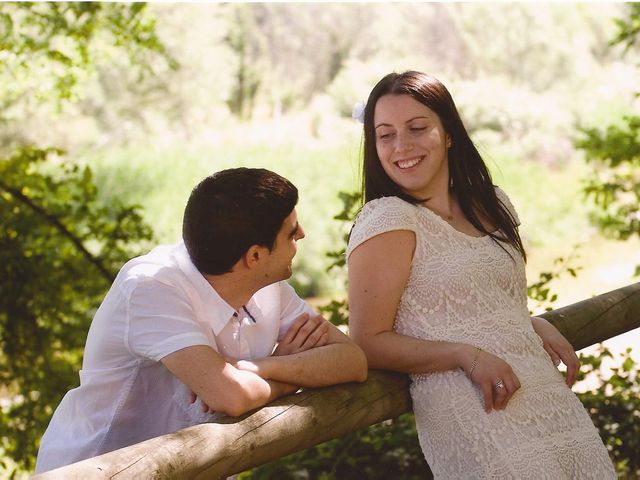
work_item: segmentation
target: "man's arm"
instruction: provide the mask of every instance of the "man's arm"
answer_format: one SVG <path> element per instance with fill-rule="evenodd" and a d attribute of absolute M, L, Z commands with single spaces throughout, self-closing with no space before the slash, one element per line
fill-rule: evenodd
<path fill-rule="evenodd" d="M 262 359 L 249 361 L 243 360 L 237 362 L 237 367 L 244 371 L 251 372 L 265 379 L 299 385 L 303 387 L 318 387 L 354 381 L 364 381 L 367 377 L 367 363 L 365 355 L 361 349 L 335 326 L 320 317 L 327 331 L 327 341 L 325 345 L 286 355 L 276 355 Z"/>
<path fill-rule="evenodd" d="M 239 416 L 253 409 L 260 407 L 276 398 L 296 391 L 298 387 L 290 384 L 263 378 L 252 372 L 239 369 L 228 363 L 211 347 L 203 345 L 198 345 L 184 348 L 168 355 L 161 359 L 162 363 L 193 392 L 212 410 L 222 412 L 232 416 Z"/>

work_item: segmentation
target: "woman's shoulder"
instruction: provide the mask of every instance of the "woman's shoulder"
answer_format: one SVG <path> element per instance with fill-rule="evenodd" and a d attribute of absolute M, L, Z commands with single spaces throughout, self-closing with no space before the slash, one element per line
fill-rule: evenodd
<path fill-rule="evenodd" d="M 397 197 L 382 197 L 370 201 L 366 203 L 358 214 L 351 232 L 347 251 L 347 255 L 357 246 L 370 238 L 386 232 L 398 230 L 409 230 L 416 231 L 417 227 L 416 214 L 416 207 L 413 205 Z"/>
<path fill-rule="evenodd" d="M 410 203 L 395 196 L 388 196 L 382 197 L 370 201 L 365 204 L 358 215 L 358 217 L 376 215 L 386 215 L 387 213 L 400 212 L 413 212 L 415 206 Z"/>
<path fill-rule="evenodd" d="M 514 206 L 509 197 L 502 188 L 494 184 L 494 189 L 497 197 L 499 201 L 508 211 L 515 220 L 516 225 L 520 225 L 520 221 L 518 215 Z"/>

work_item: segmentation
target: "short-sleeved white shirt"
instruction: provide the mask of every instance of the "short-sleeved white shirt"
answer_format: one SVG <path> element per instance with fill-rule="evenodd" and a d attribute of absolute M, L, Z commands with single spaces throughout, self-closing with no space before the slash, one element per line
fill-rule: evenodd
<path fill-rule="evenodd" d="M 223 355 L 239 359 L 263 358 L 271 354 L 276 343 L 300 314 L 313 311 L 285 281 L 267 286 L 256 293 L 238 313 L 222 299 L 191 262 L 183 242 L 175 245 L 159 246 L 146 255 L 131 260 L 122 268 L 94 317 L 88 334 L 80 378 L 80 386 L 67 393 L 56 410 L 42 439 L 37 459 L 36 472 L 40 473 L 196 424 L 213 420 L 214 416 L 202 413 L 200 404 L 190 404 L 189 391 L 160 361 L 165 356 L 186 347 L 207 344 Z"/>

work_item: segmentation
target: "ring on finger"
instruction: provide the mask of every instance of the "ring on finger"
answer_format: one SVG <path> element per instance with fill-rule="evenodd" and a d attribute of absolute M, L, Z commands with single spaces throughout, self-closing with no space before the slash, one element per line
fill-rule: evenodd
<path fill-rule="evenodd" d="M 504 384 L 502 380 L 498 380 L 494 385 L 494 387 L 497 391 L 498 390 L 504 389 Z"/>

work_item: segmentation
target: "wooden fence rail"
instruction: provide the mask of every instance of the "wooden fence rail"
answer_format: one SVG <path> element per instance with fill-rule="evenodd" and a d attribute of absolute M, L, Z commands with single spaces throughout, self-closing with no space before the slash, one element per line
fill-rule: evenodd
<path fill-rule="evenodd" d="M 406 376 L 389 372 L 371 371 L 367 381 L 361 384 L 348 384 L 304 391 L 280 399 L 258 410 L 238 418 L 225 418 L 219 423 L 201 424 L 36 476 L 37 480 L 65 479 L 222 478 L 287 455 L 409 411 L 411 407 Z M 640 326 L 640 282 L 542 315 L 556 325 L 577 349 L 602 341 Z"/>

